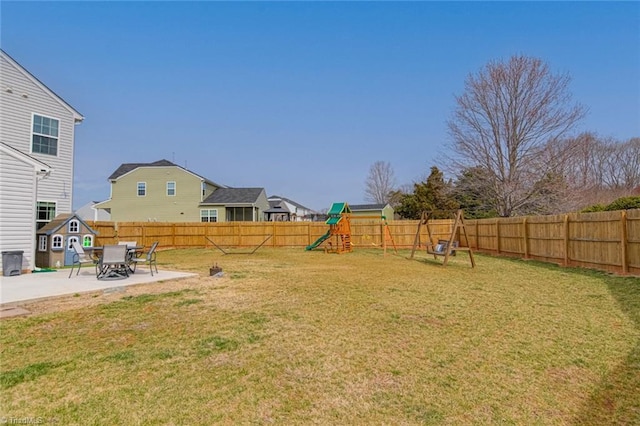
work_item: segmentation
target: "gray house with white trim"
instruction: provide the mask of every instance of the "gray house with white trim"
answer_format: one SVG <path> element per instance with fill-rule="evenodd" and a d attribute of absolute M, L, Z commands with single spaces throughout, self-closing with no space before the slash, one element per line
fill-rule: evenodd
<path fill-rule="evenodd" d="M 75 126 L 83 121 L 83 116 L 5 52 L 0 49 L 0 251 L 24 251 L 22 270 L 30 270 L 35 267 L 36 229 L 45 225 L 59 214 L 72 212 L 73 167 Z"/>
<path fill-rule="evenodd" d="M 270 207 L 266 212 L 266 221 L 312 221 L 316 219 L 318 215 L 318 213 L 309 208 L 302 205 L 290 199 L 276 195 L 273 195 L 268 197 Z"/>

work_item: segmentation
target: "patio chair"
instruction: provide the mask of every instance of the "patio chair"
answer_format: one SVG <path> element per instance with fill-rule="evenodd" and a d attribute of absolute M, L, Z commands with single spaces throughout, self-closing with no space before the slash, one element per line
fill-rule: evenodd
<path fill-rule="evenodd" d="M 142 248 L 137 246 L 137 241 L 120 241 L 119 240 L 118 245 L 124 245 L 128 247 L 130 257 L 136 257 L 141 256 L 142 252 L 135 249 L 136 248 Z"/>
<path fill-rule="evenodd" d="M 72 247 L 74 251 L 72 262 L 72 267 L 70 271 L 69 278 L 71 278 L 74 268 L 77 264 L 78 268 L 76 274 L 78 276 L 80 269 L 83 264 L 87 264 L 89 263 L 93 264 L 97 264 L 97 261 L 87 254 L 77 240 L 72 242 Z"/>
<path fill-rule="evenodd" d="M 134 272 L 138 263 L 148 263 L 152 277 L 153 275 L 153 268 L 154 266 L 157 274 L 158 272 L 156 258 L 156 250 L 158 243 L 156 240 L 152 245 L 148 252 L 144 255 L 135 257 L 130 260 L 131 264 L 131 268 Z"/>
<path fill-rule="evenodd" d="M 127 264 L 127 249 L 126 245 L 108 245 L 104 247 L 103 252 L 97 267 L 98 271 L 97 275 L 97 279 L 118 279 L 125 278 L 129 276 Z"/>

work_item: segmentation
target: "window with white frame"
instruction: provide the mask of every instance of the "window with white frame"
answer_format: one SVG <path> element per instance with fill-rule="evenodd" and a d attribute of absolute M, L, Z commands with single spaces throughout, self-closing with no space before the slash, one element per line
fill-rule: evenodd
<path fill-rule="evenodd" d="M 176 194 L 176 182 L 174 181 L 168 181 L 167 184 L 166 188 L 167 192 L 167 196 L 175 196 Z"/>
<path fill-rule="evenodd" d="M 138 182 L 137 185 L 137 195 L 140 196 L 146 196 L 146 182 Z"/>
<path fill-rule="evenodd" d="M 76 236 L 69 236 L 67 239 L 67 250 L 70 251 L 74 251 L 74 246 L 73 248 L 74 243 L 78 243 L 79 242 L 79 238 Z"/>
<path fill-rule="evenodd" d="M 58 234 L 54 235 L 53 235 L 52 239 L 51 248 L 53 250 L 61 250 L 63 247 L 63 236 Z"/>
<path fill-rule="evenodd" d="M 217 222 L 218 213 L 217 209 L 205 209 L 201 210 L 201 222 Z"/>
<path fill-rule="evenodd" d="M 57 156 L 59 125 L 59 120 L 39 115 L 33 114 L 32 139 L 32 152 L 37 153 Z"/>
<path fill-rule="evenodd" d="M 37 215 L 36 220 L 36 224 L 38 230 L 48 223 L 55 217 L 56 213 L 56 202 L 36 202 L 36 213 Z"/>
<path fill-rule="evenodd" d="M 71 233 L 79 233 L 80 231 L 80 224 L 78 220 L 74 219 L 72 220 L 70 220 L 68 224 L 68 232 Z"/>
<path fill-rule="evenodd" d="M 38 251 L 41 252 L 46 252 L 47 250 L 47 236 L 45 235 L 40 235 L 38 241 Z"/>
<path fill-rule="evenodd" d="M 84 247 L 92 247 L 93 245 L 93 235 L 89 234 L 83 236 L 82 245 Z"/>

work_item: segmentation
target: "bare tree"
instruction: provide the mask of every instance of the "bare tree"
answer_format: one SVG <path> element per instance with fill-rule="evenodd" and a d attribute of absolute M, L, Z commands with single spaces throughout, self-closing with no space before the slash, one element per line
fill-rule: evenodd
<path fill-rule="evenodd" d="M 568 88 L 570 78 L 566 75 L 553 75 L 547 65 L 539 59 L 513 55 L 508 62 L 491 62 L 478 73 L 467 78 L 464 93 L 456 98 L 457 107 L 448 123 L 456 163 L 462 169 L 469 167 L 480 167 L 487 171 L 493 194 L 493 207 L 501 217 L 528 213 L 527 206 L 538 205 L 545 197 L 549 198 L 550 185 L 556 185 L 557 179 L 549 179 L 557 167 L 545 153 L 548 143 L 562 139 L 586 113 L 581 105 L 572 103 Z"/>
<path fill-rule="evenodd" d="M 380 161 L 376 161 L 370 168 L 368 176 L 365 183 L 365 198 L 369 201 L 380 204 L 385 204 L 390 202 L 395 188 L 395 179 L 393 170 L 389 162 Z"/>
<path fill-rule="evenodd" d="M 613 155 L 617 163 L 615 172 L 618 177 L 616 181 L 620 187 L 626 191 L 634 189 L 640 185 L 640 138 L 631 138 L 627 142 L 615 145 L 614 151 Z"/>

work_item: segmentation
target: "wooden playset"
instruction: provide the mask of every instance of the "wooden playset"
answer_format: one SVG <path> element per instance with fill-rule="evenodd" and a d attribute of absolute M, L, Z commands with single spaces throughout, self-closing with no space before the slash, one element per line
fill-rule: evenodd
<path fill-rule="evenodd" d="M 347 203 L 333 203 L 328 213 L 328 218 L 326 222 L 330 227 L 328 231 L 312 244 L 306 247 L 306 250 L 313 250 L 329 239 L 325 246 L 325 252 L 343 253 L 352 252 L 351 235 L 351 226 L 350 222 L 351 216 L 351 211 Z"/>
<path fill-rule="evenodd" d="M 397 249 L 386 220 L 385 216 L 379 215 L 352 215 L 348 203 L 333 203 L 328 213 L 328 218 L 326 222 L 330 227 L 328 231 L 313 243 L 306 247 L 306 250 L 313 250 L 325 242 L 324 249 L 326 253 L 341 253 L 352 252 L 353 248 L 351 230 L 351 220 L 366 220 L 375 219 L 382 220 L 382 242 L 385 256 L 388 243 L 392 244 L 395 251 L 397 254 Z"/>

